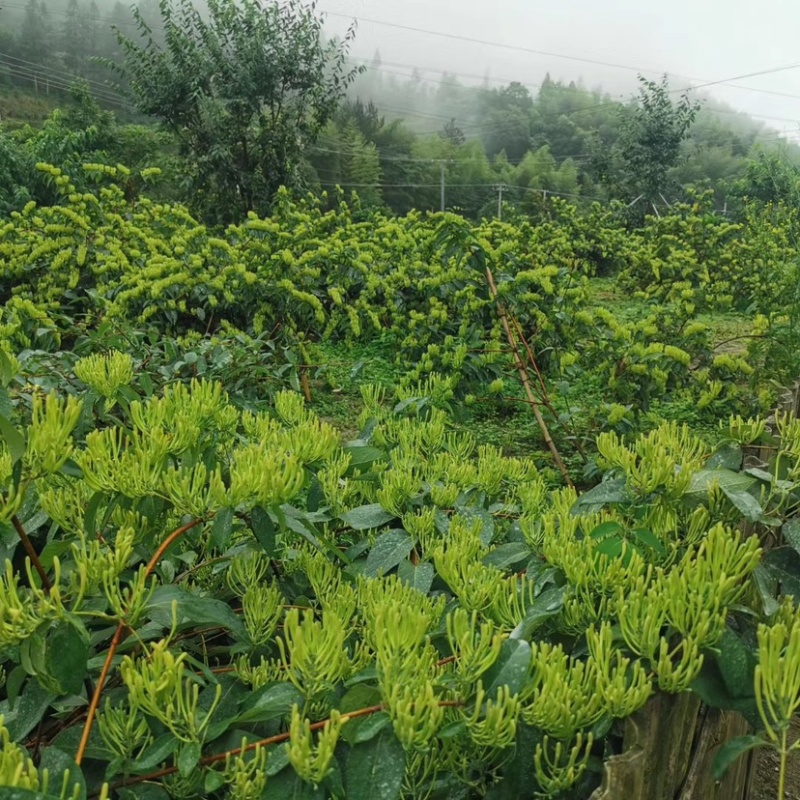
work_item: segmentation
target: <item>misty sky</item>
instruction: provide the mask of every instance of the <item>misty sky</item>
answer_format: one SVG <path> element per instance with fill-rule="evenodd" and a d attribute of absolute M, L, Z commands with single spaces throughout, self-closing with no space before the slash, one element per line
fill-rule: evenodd
<path fill-rule="evenodd" d="M 715 98 L 754 115 L 781 118 L 761 121 L 796 138 L 800 132 L 800 2 L 796 0 L 659 0 L 417 0 L 320 0 L 319 9 L 361 18 L 352 54 L 369 58 L 379 47 L 386 71 L 409 72 L 395 64 L 412 64 L 433 70 L 447 69 L 454 73 L 481 75 L 488 69 L 493 79 L 514 79 L 536 86 L 548 70 L 554 79 L 582 80 L 590 89 L 600 85 L 615 97 L 628 97 L 634 89 L 637 70 L 650 70 L 649 77 L 665 72 L 699 81 L 722 80 L 753 72 L 797 64 L 795 69 L 734 81 L 740 86 L 796 95 L 784 97 L 720 85 L 705 90 Z M 364 21 L 364 17 L 500 43 L 629 66 L 630 70 L 610 68 L 389 28 Z M 328 27 L 339 34 L 347 28 L 347 19 L 328 16 Z M 442 75 L 423 71 L 423 75 L 436 79 Z M 462 82 L 480 83 L 465 77 Z"/>

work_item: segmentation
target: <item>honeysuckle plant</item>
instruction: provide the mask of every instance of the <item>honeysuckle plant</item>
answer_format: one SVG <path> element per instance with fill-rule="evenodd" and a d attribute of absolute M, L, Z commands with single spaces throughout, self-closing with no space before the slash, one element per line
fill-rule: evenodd
<path fill-rule="evenodd" d="M 732 285 L 775 299 L 748 270 L 758 247 L 760 274 L 783 260 L 782 239 L 767 247 L 767 215 L 753 222 L 754 239 L 689 213 L 697 253 L 715 236 L 740 238 L 743 256 L 725 245 L 726 270 L 686 276 L 674 245 L 675 218 L 632 236 L 595 209 L 592 230 L 565 209 L 539 227 L 519 219 L 470 226 L 452 215 L 354 221 L 348 209 L 278 196 L 275 215 L 211 233 L 179 206 L 128 200 L 117 184 L 126 169 L 91 164 L 86 172 L 109 181 L 94 193 L 79 193 L 59 170 L 41 165 L 64 196 L 57 207 L 27 206 L 0 228 L 0 762 L 0 785 L 51 797 L 326 797 L 587 797 L 599 782 L 601 760 L 620 749 L 619 722 L 637 712 L 655 692 L 696 692 L 707 704 L 739 710 L 762 734 L 729 745 L 717 768 L 747 747 L 768 744 L 780 752 L 782 776 L 793 749 L 787 722 L 796 710 L 796 610 L 778 592 L 799 597 L 800 422 L 783 413 L 766 422 L 726 413 L 753 405 L 739 385 L 753 369 L 738 353 L 715 353 L 697 309 L 725 302 Z M 518 327 L 521 351 L 542 384 L 558 375 L 561 402 L 587 381 L 604 388 L 605 431 L 593 445 L 596 487 L 584 493 L 554 485 L 551 473 L 460 430 L 453 415 L 465 390 L 500 398 L 511 384 L 498 302 Z M 316 342 L 376 342 L 393 348 L 406 375 L 393 388 L 365 385 L 351 441 L 308 408 Z M 636 323 L 590 306 L 586 276 L 596 254 L 632 264 L 630 275 L 658 302 Z M 710 418 L 725 414 L 717 440 L 670 422 L 634 435 L 652 399 L 679 394 Z M 644 259 L 655 250 L 666 281 L 655 289 Z M 755 465 L 745 451 L 772 454 Z"/>
<path fill-rule="evenodd" d="M 369 797 L 504 796 L 523 781 L 537 797 L 586 797 L 599 782 L 598 761 L 618 747 L 614 723 L 638 711 L 655 692 L 698 691 L 706 701 L 746 644 L 755 620 L 764 619 L 751 673 L 721 701 L 765 717 L 769 739 L 788 753 L 782 719 L 795 706 L 787 670 L 796 626 L 789 605 L 769 607 L 771 563 L 763 560 L 758 537 L 736 530 L 744 510 L 769 532 L 795 511 L 791 484 L 800 458 L 793 422 L 779 418 L 782 440 L 772 471 L 741 472 L 741 447 L 768 435 L 760 422 L 733 419 L 718 449 L 671 424 L 629 442 L 609 435 L 597 443 L 607 479 L 584 494 L 551 485 L 529 460 L 511 458 L 456 431 L 446 411 L 447 379 L 434 377 L 393 397 L 368 387 L 358 437 L 348 442 L 310 411 L 300 394 L 285 391 L 259 411 L 236 407 L 221 384 L 202 380 L 169 384 L 147 395 L 127 358 L 114 353 L 80 362 L 80 385 L 21 402 L 1 426 L 5 567 L 0 582 L 1 715 L 0 780 L 6 786 L 74 796 L 134 797 L 146 786 L 159 797 Z M 115 405 L 96 405 L 98 393 Z"/>
<path fill-rule="evenodd" d="M 159 366 L 161 380 L 233 377 L 229 387 L 258 399 L 290 384 L 298 392 L 309 369 L 325 361 L 314 357 L 316 344 L 380 344 L 395 360 L 410 387 L 436 371 L 452 377 L 455 396 L 496 403 L 513 391 L 514 368 L 497 311 L 498 300 L 508 310 L 551 386 L 558 382 L 557 418 L 569 419 L 572 428 L 610 428 L 666 397 L 679 396 L 706 419 L 767 408 L 770 396 L 764 384 L 745 390 L 754 368 L 741 353 L 715 352 L 706 326 L 696 318 L 706 304 L 697 300 L 695 284 L 668 270 L 663 281 L 650 272 L 652 249 L 667 252 L 674 269 L 691 270 L 675 253 L 675 230 L 685 222 L 682 209 L 664 221 L 652 220 L 646 236 L 626 233 L 610 215 L 593 208 L 585 220 L 565 206 L 540 226 L 522 218 L 471 225 L 453 214 L 392 218 L 373 210 L 368 221 L 357 221 L 345 202 L 329 210 L 319 200 L 278 194 L 271 218 L 252 215 L 225 230 L 211 231 L 199 224 L 183 206 L 127 197 L 124 187 L 131 174 L 123 165 L 86 164 L 83 171 L 99 184 L 93 192 L 78 192 L 69 176 L 45 163 L 38 168 L 51 179 L 60 201 L 46 208 L 29 203 L 0 227 L 0 333 L 23 348 L 52 349 L 78 319 L 101 353 L 111 346 Z M 757 284 L 789 271 L 785 244 L 768 247 L 766 232 L 777 224 L 785 241 L 793 221 L 752 210 L 753 219 L 720 257 L 727 267 L 734 261 L 737 278 L 733 290 L 719 268 L 694 269 L 723 296 L 749 297 L 753 259 L 758 259 Z M 622 265 L 658 301 L 636 322 L 618 319 L 606 307 L 592 305 L 586 275 L 594 270 L 596 257 Z M 580 398 L 599 382 L 606 408 L 601 416 Z M 102 395 L 114 385 L 99 378 L 93 389 L 109 411 L 125 397 Z M 478 263 L 491 267 L 497 282 L 495 298 Z M 164 343 L 164 334 L 182 337 L 177 350 Z M 785 292 L 770 294 L 777 311 Z M 109 337 L 129 339 L 127 345 L 109 345 Z"/>

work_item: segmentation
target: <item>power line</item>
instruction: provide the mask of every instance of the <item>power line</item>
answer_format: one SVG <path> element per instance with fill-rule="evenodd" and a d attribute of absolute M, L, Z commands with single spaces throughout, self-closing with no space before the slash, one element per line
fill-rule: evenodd
<path fill-rule="evenodd" d="M 427 29 L 396 23 L 388 22 L 366 17 L 357 17 L 358 21 L 418 33 L 505 49 L 577 62 L 649 74 L 663 74 L 663 72 L 616 63 L 536 49 L 518 45 L 514 45 Z M 353 15 L 321 9 L 319 10 L 330 16 L 354 20 Z"/>
<path fill-rule="evenodd" d="M 57 78 L 71 77 L 77 80 L 83 81 L 90 85 L 95 86 L 103 90 L 107 90 L 113 94 L 118 94 L 112 90 L 106 84 L 60 69 L 35 62 L 31 62 L 9 54 L 0 52 L 0 58 L 21 64 L 36 67 L 45 72 L 49 72 L 54 73 Z"/>
<path fill-rule="evenodd" d="M 795 123 L 800 124 L 800 120 L 796 119 L 723 108 L 705 108 L 704 110 L 709 113 L 745 116 L 755 119 Z M 442 80 L 420 76 L 418 79 L 440 85 L 449 86 L 468 91 L 474 91 L 477 87 L 467 86 L 458 82 Z M 367 70 L 403 77 L 409 80 L 409 76 L 404 73 L 388 70 L 368 65 Z M 524 83 L 500 78 L 494 80 L 507 84 L 515 83 L 526 88 L 540 88 L 533 84 Z M 754 88 L 753 91 L 763 91 L 767 93 L 800 100 L 800 96 L 787 93 L 771 92 Z M 396 64 L 401 67 L 431 71 L 437 71 L 430 68 L 406 64 Z M 563 112 L 556 112 L 560 115 L 568 115 L 581 112 L 588 109 L 569 109 Z M 597 108 L 618 103 L 619 101 L 610 100 L 589 108 Z M 461 73 L 446 73 L 463 77 L 478 77 L 478 76 Z M 407 113 L 422 115 L 426 112 L 407 110 Z M 452 119 L 452 115 L 434 115 L 430 116 L 439 116 Z M 351 59 L 353 60 L 366 61 L 366 59 Z M 693 87 L 691 91 L 702 87 Z M 747 89 L 751 87 L 737 87 Z"/>
<path fill-rule="evenodd" d="M 85 81 L 92 92 L 100 99 L 129 108 L 134 108 L 124 96 L 97 82 L 91 82 L 85 79 L 67 72 L 60 72 L 42 65 L 20 59 L 14 59 L 24 63 L 9 63 L 7 59 L 12 58 L 0 52 L 0 66 L 10 70 L 14 70 L 22 77 L 36 78 L 54 85 L 58 84 L 68 89 L 73 85 L 66 80 L 73 77 L 75 81 Z M 24 66 L 28 63 L 32 66 Z"/>
<path fill-rule="evenodd" d="M 134 26 L 138 27 L 138 23 L 132 19 L 127 20 L 120 18 L 108 17 L 104 17 L 102 21 L 113 23 Z M 12 8 L 20 10 L 27 10 L 27 6 L 3 1 L 2 8 Z M 73 14 L 76 18 L 88 20 L 97 21 L 97 17 L 85 13 L 77 12 Z M 72 16 L 72 12 L 65 10 L 59 10 L 47 9 L 47 13 L 52 13 L 67 17 Z M 162 26 L 157 27 L 163 30 Z"/>
<path fill-rule="evenodd" d="M 319 182 L 319 186 L 332 186 L 358 188 L 372 188 L 376 189 L 403 188 L 440 189 L 440 183 L 394 183 L 390 184 L 380 183 L 366 183 L 339 181 L 325 181 Z M 584 195 L 530 187 L 519 186 L 511 184 L 503 184 L 505 191 L 518 191 L 529 192 L 551 196 L 597 200 L 602 201 L 608 198 L 590 195 Z M 492 183 L 448 183 L 447 188 L 482 188 L 496 191 L 500 182 Z"/>
<path fill-rule="evenodd" d="M 665 74 L 661 71 L 641 69 L 636 67 L 563 54 L 542 51 L 531 48 L 486 40 L 395 23 L 388 22 L 360 16 L 360 21 L 378 25 L 460 41 L 465 41 L 495 47 L 557 58 L 584 63 L 633 71 L 640 73 Z M 738 75 L 730 78 L 702 82 L 695 86 L 684 89 L 672 90 L 672 93 L 685 91 L 687 92 L 724 84 L 730 84 L 734 81 L 800 68 L 800 62 Z M 353 19 L 352 15 L 320 9 L 325 13 L 331 16 Z M 604 103 L 597 106 L 610 105 L 610 103 Z"/>
<path fill-rule="evenodd" d="M 665 74 L 665 71 L 646 69 L 629 65 L 603 61 L 577 56 L 547 51 L 526 47 L 427 29 L 396 23 L 388 22 L 365 17 L 358 17 L 358 20 L 372 24 L 455 40 L 469 42 L 483 45 L 594 65 L 636 72 L 640 74 Z M 728 84 L 735 81 L 798 68 L 800 63 L 793 64 L 757 71 L 735 76 L 731 78 L 700 82 L 697 86 L 689 87 L 686 91 L 695 91 L 699 89 L 722 84 Z M 352 15 L 322 10 L 328 15 L 342 18 L 353 19 Z M 694 80 L 685 76 L 677 76 L 685 79 Z"/>
<path fill-rule="evenodd" d="M 540 89 L 540 84 L 522 81 L 515 79 L 495 77 L 470 73 L 456 72 L 452 70 L 398 62 L 380 61 L 380 67 L 374 65 L 374 59 L 351 56 L 349 60 L 364 63 L 367 69 L 408 78 L 404 73 L 382 69 L 383 65 L 427 72 L 439 73 L 443 76 L 447 75 L 459 78 L 467 78 L 506 85 L 515 83 L 530 89 Z M 725 81 L 727 87 L 745 91 L 793 99 L 800 99 L 800 94 L 796 94 L 736 84 Z M 456 81 L 449 81 L 442 79 L 429 78 L 421 75 L 419 79 L 428 82 L 464 89 L 473 89 L 477 87 L 464 85 Z M 706 79 L 695 78 L 672 73 L 673 77 L 700 83 L 706 83 Z M 733 111 L 729 113 L 749 113 Z"/>
<path fill-rule="evenodd" d="M 67 83 L 62 82 L 47 75 L 38 75 L 34 72 L 26 68 L 15 68 L 9 65 L 0 62 L 0 68 L 8 73 L 13 77 L 33 81 L 38 80 L 51 86 L 57 90 L 68 91 L 72 85 Z M 124 108 L 130 108 L 114 98 L 102 96 L 98 95 L 98 99 L 108 103 L 115 104 Z"/>

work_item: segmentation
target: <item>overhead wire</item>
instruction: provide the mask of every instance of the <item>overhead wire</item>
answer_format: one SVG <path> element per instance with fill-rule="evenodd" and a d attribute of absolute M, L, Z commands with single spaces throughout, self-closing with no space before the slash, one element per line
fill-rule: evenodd
<path fill-rule="evenodd" d="M 513 45 L 419 28 L 367 18 L 361 18 L 365 22 L 399 28 L 425 34 L 438 36 L 528 52 L 592 64 L 636 71 L 640 73 L 655 72 L 628 65 L 617 64 L 564 54 L 536 50 Z M 788 65 L 752 72 L 730 78 L 703 82 L 686 90 L 672 90 L 673 92 L 686 91 L 694 91 L 708 87 L 725 84 L 732 85 L 732 81 L 794 69 L 800 66 L 800 62 Z M 96 81 L 86 79 L 98 99 L 132 108 L 125 97 Z M 0 54 L 0 59 L 4 56 L 15 61 L 13 65 L 5 65 L 7 70 L 11 71 L 11 66 L 16 67 L 15 76 L 30 78 L 22 64 L 26 64 L 49 73 L 65 74 L 45 65 L 37 64 L 5 54 Z M 617 106 L 621 103 L 616 100 L 608 100 L 597 104 L 575 109 L 543 115 L 543 118 L 569 116 L 576 114 L 585 113 L 607 107 Z M 476 132 L 481 131 L 501 133 L 508 130 L 508 126 L 489 123 L 467 123 L 459 126 L 462 131 Z M 453 119 L 452 115 L 442 115 L 415 109 L 398 109 L 384 108 L 380 110 L 390 113 L 446 120 Z M 799 120 L 781 117 L 773 117 L 766 115 L 748 114 L 752 117 L 800 124 Z M 61 78 L 51 77 L 47 75 L 36 76 L 50 81 L 52 85 L 68 88 Z M 422 77 L 421 79 L 434 83 L 462 87 L 459 83 Z M 134 25 L 138 25 L 137 21 L 106 17 L 105 21 Z M 707 109 L 713 113 L 739 114 L 744 112 L 722 109 Z M 580 153 L 561 157 L 576 159 L 590 157 L 590 154 Z M 736 88 L 768 93 L 772 92 L 754 87 L 733 86 Z M 351 15 L 322 10 L 332 16 L 351 18 Z M 25 6 L 12 3 L 3 3 L 7 7 L 24 9 Z M 790 135 L 789 131 L 777 132 L 775 139 Z M 395 62 L 395 66 L 422 69 L 415 65 L 406 65 Z M 431 135 L 440 131 L 419 131 L 419 135 Z M 72 12 L 57 10 L 54 12 L 68 16 Z M 92 18 L 88 15 L 77 13 L 77 17 Z M 396 160 L 414 160 L 407 157 L 400 157 Z M 773 93 L 785 96 L 798 97 L 784 93 Z M 382 155 L 384 161 L 393 159 Z M 402 73 L 392 73 L 404 77 Z M 500 81 L 505 79 L 489 79 Z M 688 80 L 694 80 L 679 75 Z M 763 137 L 767 140 L 772 137 Z"/>
<path fill-rule="evenodd" d="M 80 11 L 72 12 L 67 10 L 47 8 L 47 13 L 52 13 L 64 16 L 74 16 L 79 19 L 97 21 L 97 17 Z M 138 23 L 133 19 L 124 19 L 107 16 L 102 18 L 104 21 L 126 25 L 137 26 L 138 28 Z M 11 8 L 26 11 L 28 6 L 3 0 L 2 8 Z"/>
<path fill-rule="evenodd" d="M 489 74 L 481 75 L 471 73 L 457 72 L 453 70 L 399 62 L 380 61 L 380 66 L 375 66 L 375 59 L 353 56 L 349 56 L 348 60 L 360 62 L 370 70 L 377 71 L 408 78 L 407 74 L 383 69 L 384 65 L 426 72 L 431 72 L 459 78 L 467 78 L 505 85 L 516 83 L 530 89 L 539 89 L 541 84 L 516 79 L 496 77 Z M 762 94 L 794 99 L 800 99 L 800 94 L 796 94 L 766 89 L 758 87 L 751 87 L 725 82 L 726 87 Z M 419 80 L 465 89 L 474 88 L 455 81 L 441 80 L 420 75 Z M 672 74 L 676 78 L 702 83 L 704 79 Z"/>
<path fill-rule="evenodd" d="M 589 64 L 634 71 L 640 74 L 666 74 L 662 71 L 650 70 L 623 64 L 608 62 L 560 53 L 538 50 L 526 47 L 422 28 L 365 17 L 354 17 L 353 15 L 324 9 L 320 9 L 323 13 L 333 16 L 351 19 L 355 18 L 368 23 L 451 39 L 470 42 L 495 47 L 525 52 Z M 734 81 L 792 70 L 800 67 L 800 61 L 790 64 L 746 73 L 727 78 L 702 81 L 696 85 L 682 89 L 672 90 L 672 93 L 697 91 L 704 88 L 721 85 L 729 85 L 748 91 L 751 87 L 735 86 Z M 616 101 L 600 103 L 595 108 L 611 105 L 617 105 Z M 587 107 L 570 113 L 592 110 L 592 107 Z M 685 76 L 676 76 L 692 81 L 698 80 Z M 752 114 L 749 116 L 765 116 Z"/>
<path fill-rule="evenodd" d="M 62 69 L 35 62 L 33 62 L 5 53 L 0 52 L 0 58 L 22 65 L 32 66 L 37 68 L 44 72 L 52 73 L 56 78 L 61 79 L 65 77 L 70 77 L 78 81 L 82 81 L 91 86 L 95 86 L 104 91 L 107 91 L 113 94 L 118 94 L 105 84 L 67 71 Z"/>
<path fill-rule="evenodd" d="M 706 108 L 707 113 L 724 114 L 739 116 L 747 116 L 757 119 L 795 123 L 800 125 L 800 119 L 761 114 L 753 112 L 740 111 L 736 109 L 714 108 Z M 419 76 L 410 80 L 421 80 L 440 85 L 450 86 L 470 91 L 476 89 L 457 82 Z M 555 112 L 560 116 L 567 116 L 589 110 L 619 104 L 619 100 L 608 100 L 596 105 L 580 109 L 567 110 L 563 112 Z M 366 65 L 367 70 L 399 76 L 409 80 L 409 76 L 404 73 L 387 70 L 377 67 Z M 503 79 L 498 79 L 507 85 L 513 83 L 529 88 L 538 88 L 535 84 L 531 84 Z M 430 71 L 438 71 L 426 67 L 402 64 L 397 66 Z M 426 114 L 426 112 L 415 110 L 405 110 L 405 113 L 420 115 Z M 785 93 L 777 93 L 782 96 L 800 99 L 800 95 L 793 95 Z M 449 74 L 466 77 L 477 77 L 477 76 L 450 72 Z M 453 115 L 429 115 L 450 119 Z M 386 107 L 386 111 L 394 111 Z"/>
<path fill-rule="evenodd" d="M 60 81 L 48 75 L 38 75 L 27 68 L 16 68 L 0 61 L 0 70 L 4 70 L 13 77 L 30 81 L 36 79 L 47 83 L 55 89 L 61 91 L 67 91 L 72 88 L 72 84 Z M 132 106 L 116 98 L 102 95 L 96 94 L 97 99 L 110 104 L 114 104 L 122 108 L 129 110 Z M 91 91 L 96 93 L 96 89 Z"/>
<path fill-rule="evenodd" d="M 640 74 L 669 74 L 668 70 L 656 70 L 618 63 L 550 51 L 545 51 L 520 45 L 516 45 L 423 28 L 328 10 L 320 8 L 326 15 L 349 19 L 356 19 L 361 22 L 444 38 L 543 56 L 604 67 L 636 72 Z M 690 91 L 754 77 L 800 68 L 800 62 L 747 73 L 728 78 L 709 81 L 705 80 L 696 86 L 688 87 Z M 695 79 L 673 73 L 677 77 L 694 81 Z"/>
<path fill-rule="evenodd" d="M 591 195 L 584 195 L 540 188 L 519 186 L 498 181 L 491 183 L 447 183 L 446 188 L 482 188 L 496 192 L 502 186 L 504 192 L 510 192 L 517 191 L 568 198 L 603 201 L 608 198 Z M 441 183 L 395 183 L 391 184 L 338 181 L 320 181 L 319 186 L 337 187 L 385 189 L 398 188 L 440 189 Z"/>

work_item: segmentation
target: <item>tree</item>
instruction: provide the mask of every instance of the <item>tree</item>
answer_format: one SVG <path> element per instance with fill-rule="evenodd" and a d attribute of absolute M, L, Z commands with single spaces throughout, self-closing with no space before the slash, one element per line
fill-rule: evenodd
<path fill-rule="evenodd" d="M 623 198 L 632 201 L 638 197 L 642 200 L 636 207 L 645 212 L 664 202 L 664 197 L 676 185 L 670 176 L 670 170 L 677 166 L 681 152 L 681 144 L 687 136 L 700 106 L 691 101 L 685 93 L 677 104 L 673 104 L 666 76 L 659 83 L 640 78 L 641 87 L 637 104 L 630 113 L 623 116 L 618 152 L 622 167 L 622 173 L 616 177 Z"/>
<path fill-rule="evenodd" d="M 88 55 L 88 51 L 92 44 L 86 37 L 88 17 L 81 12 L 78 0 L 69 0 L 61 35 L 61 48 L 65 65 L 70 72 L 76 72 L 81 69 Z"/>
<path fill-rule="evenodd" d="M 792 160 L 789 154 L 774 148 L 768 151 L 761 146 L 756 146 L 751 158 L 746 165 L 745 174 L 737 180 L 731 182 L 732 195 L 744 199 L 773 204 L 783 202 L 796 207 L 800 202 L 800 168 L 796 160 Z"/>
<path fill-rule="evenodd" d="M 485 125 L 483 140 L 487 155 L 491 158 L 504 151 L 510 160 L 519 161 L 530 148 L 530 137 L 531 129 L 530 120 L 533 107 L 533 101 L 527 89 L 519 83 L 514 82 L 498 90 L 493 90 L 483 93 L 483 106 L 485 117 Z"/>
<path fill-rule="evenodd" d="M 48 41 L 49 36 L 47 8 L 35 0 L 29 0 L 25 12 L 20 33 L 20 52 L 22 57 L 30 62 L 38 64 L 45 60 L 49 60 Z"/>
<path fill-rule="evenodd" d="M 116 30 L 126 58 L 120 71 L 139 110 L 162 121 L 178 137 L 192 166 L 196 204 L 209 221 L 225 223 L 240 219 L 250 210 L 265 214 L 277 189 L 295 184 L 302 156 L 334 113 L 346 89 L 358 70 L 344 66 L 353 29 L 343 41 L 325 41 L 315 3 L 305 4 L 298 0 L 263 5 L 257 0 L 208 0 L 208 15 L 201 15 L 190 0 L 160 0 L 159 6 L 165 42 L 160 47 L 140 13 L 134 12 L 143 43 L 135 42 Z"/>
<path fill-rule="evenodd" d="M 465 136 L 461 128 L 456 123 L 456 119 L 452 118 L 449 122 L 444 125 L 443 129 L 439 133 L 440 137 L 449 141 L 454 145 L 457 146 L 464 144 L 466 140 Z"/>

